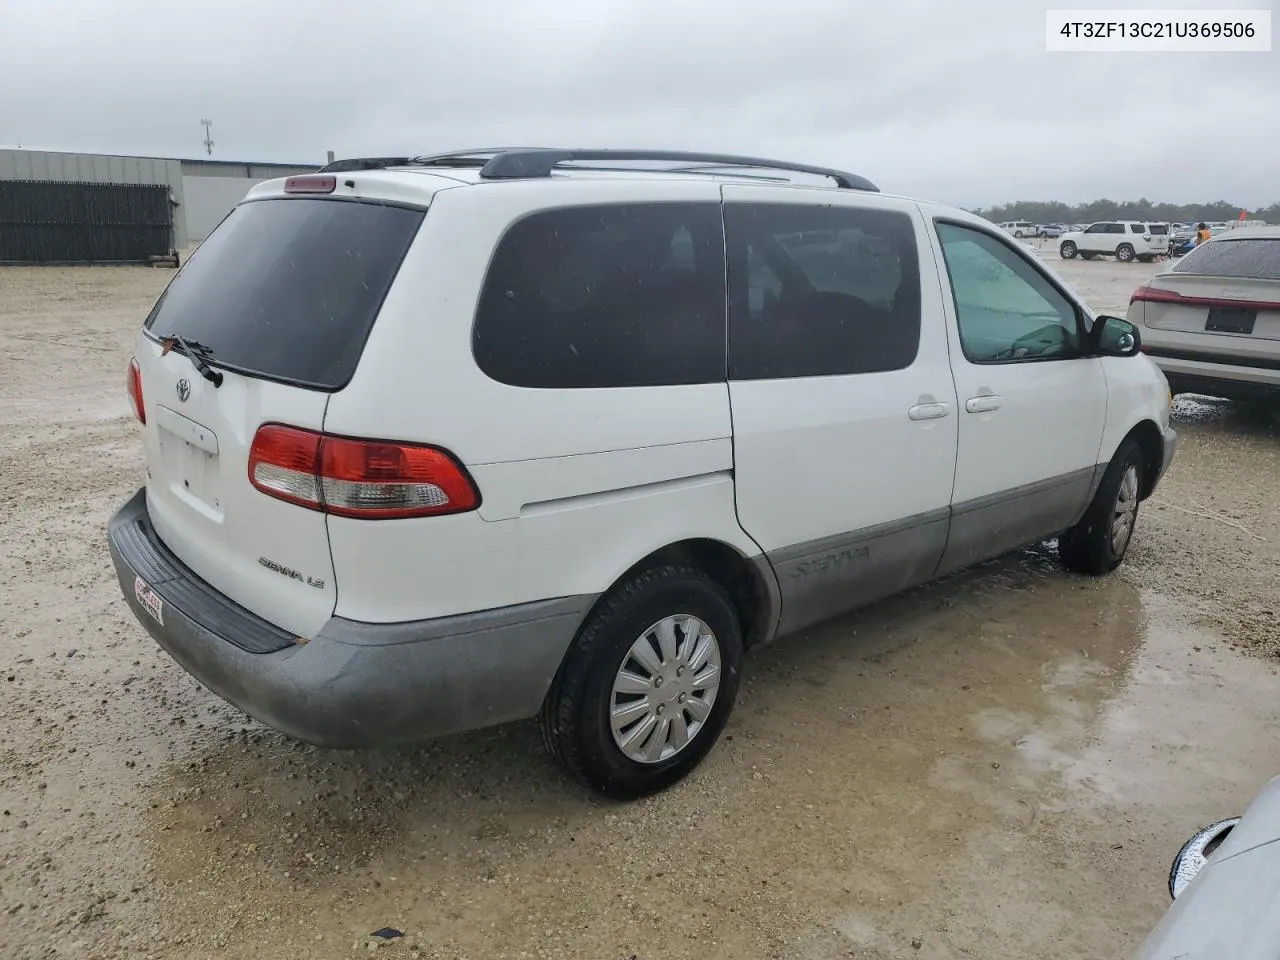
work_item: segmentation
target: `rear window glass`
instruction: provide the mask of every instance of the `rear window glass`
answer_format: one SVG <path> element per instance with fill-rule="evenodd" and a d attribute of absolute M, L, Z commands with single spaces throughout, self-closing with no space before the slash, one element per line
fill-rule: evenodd
<path fill-rule="evenodd" d="M 497 246 L 481 295 L 473 331 L 473 353 L 480 368 L 491 378 L 513 386 L 540 388 L 598 388 L 697 384 L 725 380 L 725 273 L 722 228 L 718 204 L 672 202 L 570 207 L 537 212 L 513 224 Z"/>
<path fill-rule="evenodd" d="M 339 389 L 350 380 L 384 297 L 424 216 L 423 211 L 370 203 L 304 198 L 282 198 L 245 203 L 235 208 L 196 251 L 156 304 L 146 326 L 156 338 L 178 335 L 209 347 L 213 363 L 259 376 L 327 390 Z"/>
<path fill-rule="evenodd" d="M 1173 272 L 1183 274 L 1280 280 L 1280 238 L 1241 240 L 1219 240 L 1203 244 L 1196 248 L 1174 266 Z"/>

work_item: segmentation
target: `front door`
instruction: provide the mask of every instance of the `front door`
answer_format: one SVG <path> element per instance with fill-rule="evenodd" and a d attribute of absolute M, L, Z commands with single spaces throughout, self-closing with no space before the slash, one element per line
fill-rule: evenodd
<path fill-rule="evenodd" d="M 959 401 L 959 440 L 950 537 L 939 572 L 944 573 L 1054 535 L 1072 525 L 1084 511 L 1093 488 L 1107 408 L 1107 386 L 1100 359 L 1085 355 L 1081 310 L 1039 266 L 999 235 L 972 224 L 937 222 L 936 227 L 940 263 L 944 263 L 952 294 L 947 303 L 952 348 L 951 359 Z"/>
<path fill-rule="evenodd" d="M 946 323 L 926 225 L 915 204 L 856 191 L 787 192 L 744 185 L 722 187 L 728 258 L 730 340 L 729 385 L 733 422 L 737 506 L 741 523 L 774 564 L 782 596 L 780 631 L 791 631 L 930 578 L 945 547 L 956 448 L 956 396 L 947 357 Z"/>

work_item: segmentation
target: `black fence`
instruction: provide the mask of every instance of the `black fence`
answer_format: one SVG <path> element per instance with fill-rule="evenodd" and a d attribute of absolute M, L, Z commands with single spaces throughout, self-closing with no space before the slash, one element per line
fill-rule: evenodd
<path fill-rule="evenodd" d="M 172 212 L 169 187 L 162 185 L 0 180 L 0 263 L 106 263 L 145 262 L 167 257 L 173 249 Z"/>

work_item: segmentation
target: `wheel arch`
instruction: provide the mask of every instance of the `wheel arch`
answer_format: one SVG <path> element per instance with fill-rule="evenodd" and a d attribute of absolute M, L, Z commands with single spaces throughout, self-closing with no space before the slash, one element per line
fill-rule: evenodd
<path fill-rule="evenodd" d="M 1152 493 L 1158 480 L 1163 461 L 1164 445 L 1163 435 L 1157 424 L 1149 419 L 1144 419 L 1133 426 L 1124 437 L 1117 449 L 1130 439 L 1136 441 L 1142 454 L 1143 464 L 1141 499 L 1146 500 Z"/>
<path fill-rule="evenodd" d="M 646 570 L 674 563 L 685 563 L 696 567 L 725 590 L 737 614 L 742 631 L 744 650 L 769 642 L 773 637 L 780 617 L 781 602 L 777 580 L 771 565 L 763 555 L 751 558 L 745 556 L 736 548 L 720 540 L 708 538 L 688 538 L 659 547 L 635 562 L 617 577 L 601 595 L 583 620 L 583 624 L 589 622 L 597 606 L 619 586 Z"/>

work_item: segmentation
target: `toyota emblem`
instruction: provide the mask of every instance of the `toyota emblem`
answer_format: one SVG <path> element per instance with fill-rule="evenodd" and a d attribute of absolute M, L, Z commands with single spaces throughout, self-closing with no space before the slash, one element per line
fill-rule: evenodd
<path fill-rule="evenodd" d="M 176 388 L 178 397 L 180 401 L 184 402 L 189 398 L 191 391 L 191 383 L 185 378 L 177 380 Z"/>

